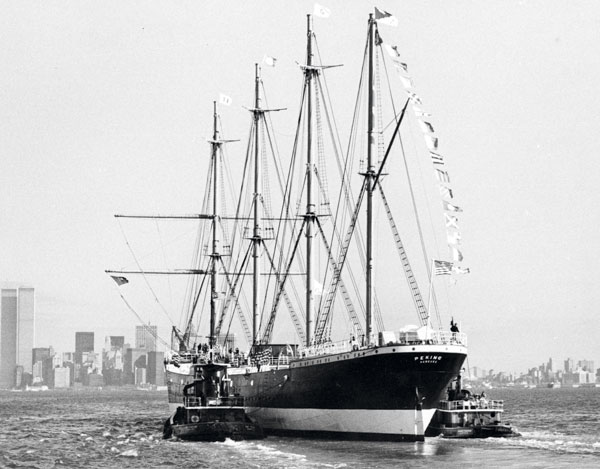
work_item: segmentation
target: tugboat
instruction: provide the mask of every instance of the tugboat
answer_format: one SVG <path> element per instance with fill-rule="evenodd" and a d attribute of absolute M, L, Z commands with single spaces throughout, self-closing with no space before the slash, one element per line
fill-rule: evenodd
<path fill-rule="evenodd" d="M 174 383 L 169 383 L 169 394 L 181 397 L 182 404 L 171 417 L 164 422 L 163 438 L 167 439 L 173 436 L 183 440 L 202 441 L 224 441 L 228 438 L 235 441 L 264 438 L 262 428 L 249 418 L 243 407 L 243 397 L 230 395 L 230 381 L 227 377 L 227 365 L 211 363 L 191 365 L 195 380 L 185 385 L 178 385 Z"/>
<path fill-rule="evenodd" d="M 445 438 L 477 438 L 500 437 L 513 437 L 521 435 L 508 423 L 503 423 L 501 419 L 504 408 L 504 400 L 488 400 L 484 391 L 479 395 L 474 395 L 468 390 L 461 388 L 461 377 L 459 376 L 447 390 L 447 399 L 441 400 L 431 422 L 425 432 L 425 436 L 441 436 Z"/>

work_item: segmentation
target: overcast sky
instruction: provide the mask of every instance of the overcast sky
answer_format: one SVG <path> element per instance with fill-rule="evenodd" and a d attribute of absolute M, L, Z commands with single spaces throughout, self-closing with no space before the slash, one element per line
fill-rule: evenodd
<path fill-rule="evenodd" d="M 306 14 L 313 12 L 313 1 L 211 1 L 133 2 L 121 1 L 2 1 L 0 20 L 0 245 L 0 281 L 22 282 L 36 287 L 36 346 L 52 346 L 61 351 L 73 350 L 75 330 L 94 330 L 98 349 L 105 335 L 124 335 L 132 341 L 136 319 L 127 309 L 103 269 L 124 266 L 128 251 L 113 213 L 197 213 L 202 193 L 213 102 L 222 92 L 232 97 L 233 104 L 221 112 L 232 137 L 246 140 L 249 118 L 241 106 L 252 104 L 254 64 L 266 54 L 277 58 L 277 67 L 264 70 L 272 104 L 291 109 L 287 121 L 277 121 L 282 138 L 292 134 L 302 80 L 295 61 L 304 61 Z M 597 264 L 600 256 L 600 131 L 600 3 L 593 1 L 422 0 L 418 1 L 381 1 L 377 5 L 398 17 L 399 27 L 381 27 L 386 42 L 398 44 L 421 96 L 427 104 L 451 172 L 458 203 L 465 209 L 460 219 L 466 265 L 472 273 L 460 280 L 460 295 L 451 312 L 469 335 L 469 364 L 500 370 L 523 370 L 554 358 L 593 359 L 600 366 Z M 362 53 L 366 20 L 374 5 L 367 1 L 322 0 L 332 16 L 314 19 L 323 61 L 345 65 L 328 80 L 338 112 L 350 114 Z M 162 336 L 169 336 L 164 318 L 159 321 Z"/>

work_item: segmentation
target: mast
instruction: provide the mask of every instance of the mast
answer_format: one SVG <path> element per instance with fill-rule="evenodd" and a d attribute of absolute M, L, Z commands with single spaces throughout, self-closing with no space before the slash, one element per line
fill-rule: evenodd
<path fill-rule="evenodd" d="M 216 342 L 215 333 L 216 311 L 217 289 L 217 261 L 219 257 L 219 243 L 217 231 L 218 215 L 218 199 L 217 195 L 218 173 L 218 151 L 221 143 L 218 139 L 218 125 L 217 104 L 215 100 L 213 103 L 214 110 L 213 129 L 213 139 L 211 143 L 212 150 L 211 155 L 213 171 L 213 200 L 212 215 L 213 219 L 212 228 L 212 242 L 211 265 L 210 273 L 211 279 L 210 312 L 210 326 L 209 345 L 211 349 Z"/>
<path fill-rule="evenodd" d="M 307 15 L 307 55 L 305 73 L 305 84 L 307 91 L 307 141 L 306 174 L 306 186 L 307 190 L 306 211 L 305 217 L 306 221 L 305 236 L 306 234 L 306 342 L 306 346 L 309 347 L 312 341 L 313 319 L 313 303 L 312 258 L 313 224 L 315 213 L 315 207 L 312 198 L 312 155 L 311 151 L 312 139 L 312 110 L 311 87 L 312 78 L 314 70 L 311 68 L 312 62 L 312 43 L 311 14 Z"/>
<path fill-rule="evenodd" d="M 367 156 L 367 169 L 365 174 L 366 182 L 367 207 L 366 212 L 366 290 L 366 338 L 367 344 L 371 344 L 372 328 L 372 282 L 373 260 L 372 246 L 373 210 L 373 184 L 375 177 L 375 171 L 373 159 L 376 152 L 376 142 L 374 128 L 375 117 L 374 82 L 374 65 L 375 21 L 370 13 L 369 18 L 368 51 L 368 112 L 367 133 L 368 137 Z"/>
<path fill-rule="evenodd" d="M 253 315 L 252 330 L 253 346 L 258 343 L 259 299 L 260 263 L 259 263 L 261 236 L 261 230 L 259 213 L 260 193 L 260 176 L 259 131 L 260 119 L 262 112 L 260 108 L 260 68 L 258 64 L 255 64 L 255 104 L 253 112 L 254 124 L 254 136 L 255 140 L 254 145 L 254 165 L 253 216 L 253 234 L 252 238 L 253 248 L 252 254 L 253 260 L 253 296 L 252 311 Z"/>

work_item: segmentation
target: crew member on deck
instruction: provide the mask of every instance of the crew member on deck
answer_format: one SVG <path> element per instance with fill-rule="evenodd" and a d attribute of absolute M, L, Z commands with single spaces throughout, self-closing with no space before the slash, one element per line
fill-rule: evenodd
<path fill-rule="evenodd" d="M 451 332 L 456 333 L 460 332 L 459 331 L 458 324 L 453 321 L 453 317 L 451 320 L 451 329 L 450 327 Z"/>

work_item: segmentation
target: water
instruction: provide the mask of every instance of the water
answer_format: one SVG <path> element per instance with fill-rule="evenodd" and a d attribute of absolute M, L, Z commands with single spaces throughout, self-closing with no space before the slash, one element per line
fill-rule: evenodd
<path fill-rule="evenodd" d="M 520 438 L 475 440 L 448 440 L 432 438 L 423 443 L 389 443 L 330 441 L 269 437 L 261 441 L 246 442 L 196 443 L 162 439 L 162 424 L 166 416 L 166 393 L 121 388 L 113 390 L 70 390 L 38 392 L 0 392 L 0 467 L 17 468 L 67 468 L 71 467 L 168 468 L 353 468 L 496 467 L 600 467 L 600 389 L 503 389 L 487 391 L 490 398 L 505 399 L 505 421 L 510 421 L 522 434 Z"/>

